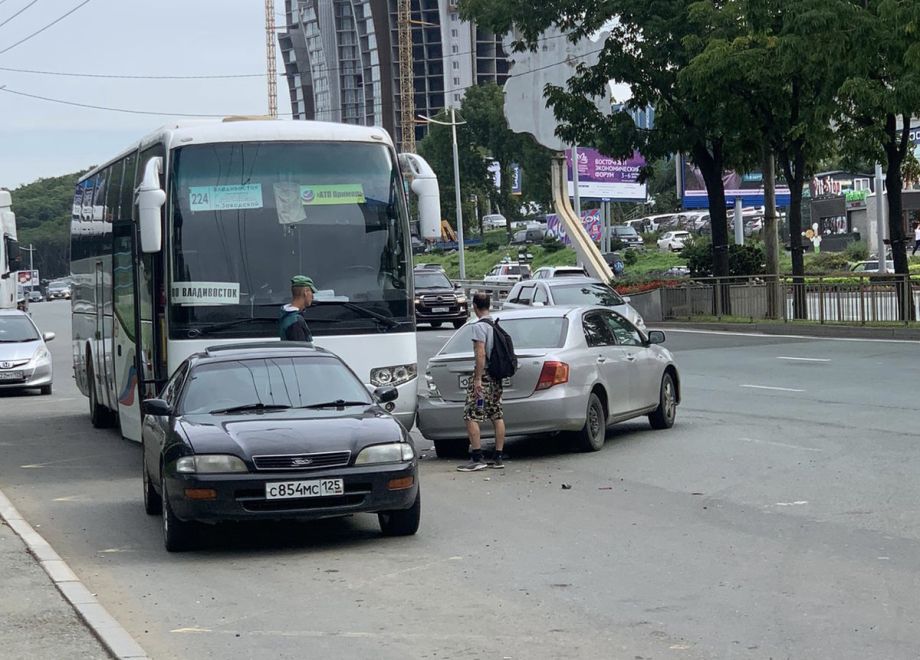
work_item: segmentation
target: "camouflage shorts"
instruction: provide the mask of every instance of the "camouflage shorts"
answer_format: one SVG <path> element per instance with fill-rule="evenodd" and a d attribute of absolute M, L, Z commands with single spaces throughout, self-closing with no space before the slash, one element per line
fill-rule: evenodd
<path fill-rule="evenodd" d="M 493 383 L 488 375 L 484 375 L 482 384 L 484 404 L 482 410 L 477 407 L 477 397 L 474 391 L 472 377 L 466 393 L 466 400 L 464 410 L 464 421 L 470 421 L 483 422 L 487 420 L 496 420 L 503 419 L 502 397 L 503 391 L 501 383 Z"/>

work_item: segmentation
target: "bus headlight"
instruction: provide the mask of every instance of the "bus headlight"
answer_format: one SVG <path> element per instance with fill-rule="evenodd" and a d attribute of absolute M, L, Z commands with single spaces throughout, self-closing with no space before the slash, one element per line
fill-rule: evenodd
<path fill-rule="evenodd" d="M 410 364 L 376 368 L 371 371 L 370 378 L 370 383 L 376 387 L 386 385 L 390 385 L 397 386 L 410 381 L 417 377 L 417 364 Z"/>

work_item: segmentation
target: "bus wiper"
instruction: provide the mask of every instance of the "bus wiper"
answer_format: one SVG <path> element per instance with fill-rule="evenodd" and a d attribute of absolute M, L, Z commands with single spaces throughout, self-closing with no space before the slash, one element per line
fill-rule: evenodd
<path fill-rule="evenodd" d="M 279 323 L 278 317 L 250 317 L 231 321 L 208 324 L 188 329 L 187 334 L 189 338 L 194 338 L 200 336 L 206 332 L 225 329 L 253 322 L 270 322 Z"/>
<path fill-rule="evenodd" d="M 369 309 L 366 307 L 356 303 L 341 301 L 318 301 L 314 300 L 313 306 L 342 306 L 370 318 L 372 318 L 390 329 L 396 327 L 400 324 L 393 319 Z M 308 323 L 312 322 L 312 319 L 306 319 Z"/>
<path fill-rule="evenodd" d="M 373 405 L 366 401 L 349 401 L 340 399 L 333 401 L 308 405 L 302 407 L 309 409 L 332 408 L 332 407 L 339 408 L 358 406 L 368 406 Z"/>
<path fill-rule="evenodd" d="M 250 403 L 248 404 L 213 410 L 211 410 L 209 414 L 235 413 L 239 412 L 258 411 L 258 412 L 276 410 L 283 410 L 290 409 L 291 405 L 276 404 Z"/>

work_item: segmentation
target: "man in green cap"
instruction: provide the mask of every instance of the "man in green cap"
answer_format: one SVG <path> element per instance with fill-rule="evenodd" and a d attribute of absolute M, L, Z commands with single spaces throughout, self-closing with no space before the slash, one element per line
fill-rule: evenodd
<path fill-rule="evenodd" d="M 312 335 L 306 322 L 302 315 L 303 310 L 311 305 L 313 300 L 313 294 L 317 290 L 313 281 L 309 276 L 297 275 L 291 279 L 291 288 L 292 302 L 282 308 L 279 326 L 279 333 L 282 340 L 302 342 L 312 342 Z"/>

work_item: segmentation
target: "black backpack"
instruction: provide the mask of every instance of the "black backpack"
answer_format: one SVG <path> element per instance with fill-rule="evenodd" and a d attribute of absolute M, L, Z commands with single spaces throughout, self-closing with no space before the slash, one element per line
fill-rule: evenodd
<path fill-rule="evenodd" d="M 500 327 L 498 322 L 488 318 L 480 320 L 493 327 L 493 344 L 491 352 L 488 357 L 487 372 L 494 381 L 500 382 L 504 379 L 514 375 L 518 366 L 518 361 L 515 354 L 512 338 L 504 329 Z"/>

